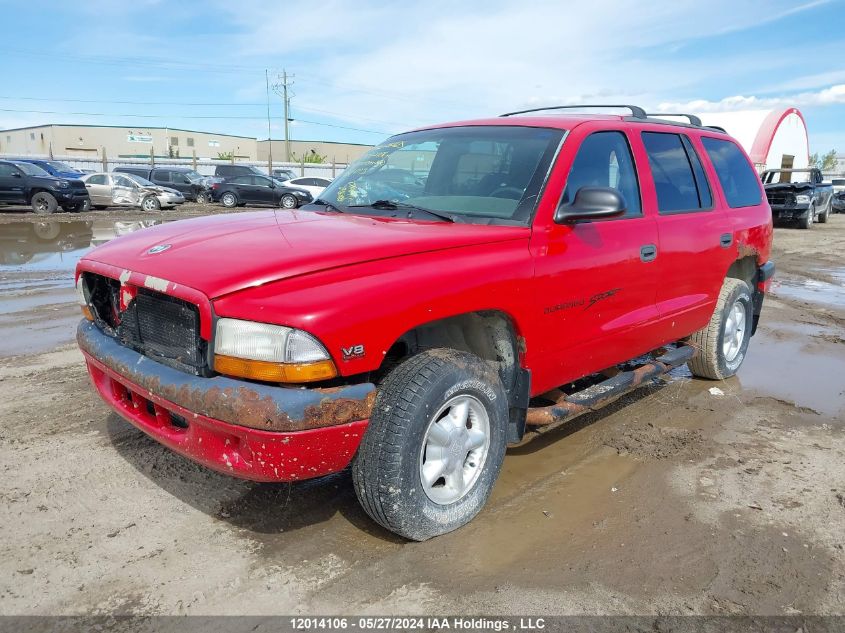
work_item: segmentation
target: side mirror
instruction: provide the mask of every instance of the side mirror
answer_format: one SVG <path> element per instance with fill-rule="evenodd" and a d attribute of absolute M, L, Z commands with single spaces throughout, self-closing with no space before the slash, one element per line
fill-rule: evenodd
<path fill-rule="evenodd" d="M 610 218 L 623 215 L 627 209 L 627 204 L 621 193 L 613 188 L 589 186 L 578 189 L 572 202 L 568 204 L 561 204 L 556 211 L 554 217 L 555 223 L 562 224 L 573 222 L 579 220 L 588 220 Z"/>
<path fill-rule="evenodd" d="M 14 178 L 21 178 L 22 176 L 20 172 L 14 172 L 10 175 Z"/>

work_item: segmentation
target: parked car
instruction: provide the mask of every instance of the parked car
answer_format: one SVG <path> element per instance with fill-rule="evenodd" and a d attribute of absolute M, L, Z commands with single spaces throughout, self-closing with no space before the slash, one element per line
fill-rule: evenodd
<path fill-rule="evenodd" d="M 302 178 L 297 178 L 285 180 L 281 183 L 287 186 L 302 189 L 308 191 L 315 200 L 330 183 L 332 180 L 318 177 L 300 177 Z"/>
<path fill-rule="evenodd" d="M 158 186 L 180 191 L 186 200 L 202 203 L 211 202 L 211 193 L 210 186 L 205 182 L 204 177 L 193 169 L 181 167 L 133 167 L 124 166 L 113 169 L 114 173 L 134 174 Z"/>
<path fill-rule="evenodd" d="M 158 186 L 134 174 L 97 172 L 93 174 L 88 174 L 82 177 L 82 181 L 90 197 L 90 205 L 95 209 L 102 209 L 109 206 L 132 207 L 140 208 L 146 211 L 153 211 L 163 208 L 171 208 L 185 201 L 181 193 L 175 190 Z"/>
<path fill-rule="evenodd" d="M 297 175 L 295 171 L 291 169 L 279 168 L 274 168 L 272 171 L 274 177 L 280 180 L 285 181 L 293 179 L 297 177 Z"/>
<path fill-rule="evenodd" d="M 0 205 L 30 205 L 35 213 L 42 214 L 55 213 L 60 206 L 64 211 L 74 212 L 83 210 L 88 200 L 88 194 L 81 180 L 57 178 L 30 162 L 13 160 L 0 160 Z"/>
<path fill-rule="evenodd" d="M 84 316 L 76 334 L 96 390 L 119 414 L 172 450 L 221 472 L 255 481 L 292 481 L 322 476 L 351 466 L 352 482 L 361 504 L 374 521 L 408 539 L 423 540 L 455 529 L 471 520 L 487 502 L 508 446 L 611 402 L 629 390 L 685 362 L 696 377 L 721 380 L 736 373 L 745 358 L 775 266 L 770 261 L 772 217 L 760 180 L 744 150 L 728 134 L 711 128 L 650 119 L 643 109 L 630 105 L 632 115 L 506 116 L 432 127 L 391 137 L 342 173 L 314 203 L 295 213 L 263 212 L 195 218 L 132 234 L 99 247 L 81 259 L 76 270 Z M 433 165 L 421 191 L 385 199 L 372 196 L 380 171 L 423 162 Z"/>
<path fill-rule="evenodd" d="M 237 176 L 246 175 L 257 175 L 267 177 L 267 172 L 263 171 L 256 167 L 251 165 L 227 164 L 216 165 L 214 176 L 220 178 L 229 179 Z"/>
<path fill-rule="evenodd" d="M 221 183 L 212 185 L 212 196 L 214 201 L 218 201 L 226 207 L 230 208 L 247 204 L 280 206 L 286 209 L 293 209 L 312 200 L 311 194 L 303 189 L 290 187 L 279 181 L 264 175 L 241 175 L 226 180 Z"/>
<path fill-rule="evenodd" d="M 775 221 L 797 222 L 800 228 L 809 229 L 814 222 L 826 223 L 831 212 L 833 188 L 831 183 L 824 183 L 821 171 L 815 167 L 805 169 L 784 169 L 766 170 L 761 175 L 761 179 L 764 184 L 766 195 L 772 210 L 772 216 Z"/>
<path fill-rule="evenodd" d="M 27 162 L 36 165 L 54 177 L 66 179 L 79 179 L 85 172 L 72 167 L 65 162 L 45 159 L 19 159 L 20 162 Z"/>

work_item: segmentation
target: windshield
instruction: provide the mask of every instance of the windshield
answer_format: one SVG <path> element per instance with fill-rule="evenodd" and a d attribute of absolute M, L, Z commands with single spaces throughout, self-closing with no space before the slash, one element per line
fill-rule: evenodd
<path fill-rule="evenodd" d="M 135 182 L 141 186 L 146 187 L 157 187 L 154 183 L 144 178 L 134 174 L 128 173 L 123 173 L 122 175 L 127 177 Z"/>
<path fill-rule="evenodd" d="M 564 130 L 532 127 L 500 126 L 471 126 L 420 131 L 395 136 L 374 148 L 344 171 L 320 196 L 319 201 L 338 208 L 365 207 L 364 212 L 382 215 L 390 202 L 404 211 L 408 206 L 450 213 L 465 221 L 497 220 L 527 223 L 531 217 L 551 162 Z M 371 211 L 365 208 L 374 203 L 378 208 Z"/>
<path fill-rule="evenodd" d="M 20 162 L 14 164 L 27 175 L 38 176 L 50 176 L 50 174 L 45 170 L 31 163 Z"/>
<path fill-rule="evenodd" d="M 48 165 L 55 169 L 60 171 L 64 171 L 77 172 L 77 170 L 66 163 L 59 161 L 46 161 Z"/>

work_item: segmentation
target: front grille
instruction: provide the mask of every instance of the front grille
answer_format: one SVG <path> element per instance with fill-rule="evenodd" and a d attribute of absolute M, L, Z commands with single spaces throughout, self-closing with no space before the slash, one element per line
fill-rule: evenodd
<path fill-rule="evenodd" d="M 795 195 L 790 193 L 772 192 L 767 192 L 767 197 L 770 205 L 784 206 L 793 205 L 795 204 Z"/>
<path fill-rule="evenodd" d="M 136 297 L 123 312 L 119 311 L 120 282 L 98 275 L 85 273 L 84 278 L 89 296 L 89 301 L 98 326 L 104 331 L 118 339 L 121 343 L 163 364 L 197 375 L 206 374 L 206 343 L 199 335 L 200 326 L 198 306 L 181 299 L 139 287 Z"/>

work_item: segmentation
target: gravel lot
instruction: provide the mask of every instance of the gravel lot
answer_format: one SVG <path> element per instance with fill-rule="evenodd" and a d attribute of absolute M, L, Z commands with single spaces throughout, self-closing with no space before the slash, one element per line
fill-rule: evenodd
<path fill-rule="evenodd" d="M 0 614 L 204 614 L 383 613 L 556 614 L 844 614 L 845 605 L 845 215 L 807 231 L 778 227 L 774 240 L 778 277 L 740 375 L 721 384 L 691 378 L 684 370 L 601 411 L 510 452 L 489 505 L 475 521 L 457 532 L 423 543 L 405 543 L 374 525 L 358 507 L 348 473 L 298 485 L 255 484 L 218 475 L 168 451 L 110 412 L 93 392 L 72 337 L 79 316 L 72 287 L 72 266 L 85 249 L 132 228 L 132 224 L 224 211 L 221 207 L 186 205 L 178 211 L 147 214 L 108 211 L 40 218 L 7 210 L 0 214 L 0 455 L 3 477 L 0 555 Z"/>

